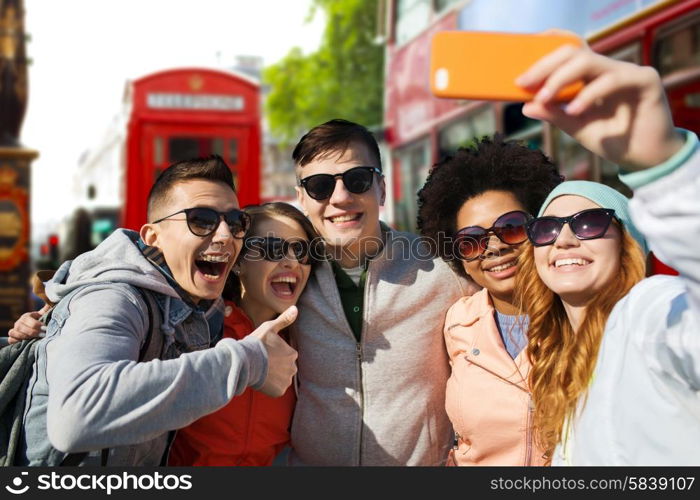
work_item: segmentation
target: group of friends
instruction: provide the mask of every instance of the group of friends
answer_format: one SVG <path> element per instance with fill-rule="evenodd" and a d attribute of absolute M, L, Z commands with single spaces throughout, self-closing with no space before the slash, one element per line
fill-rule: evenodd
<path fill-rule="evenodd" d="M 38 344 L 34 369 L 28 386 L 17 465 L 48 465 L 82 451 L 81 463 L 117 465 L 270 465 L 287 445 L 289 465 L 545 465 L 700 464 L 700 251 L 700 148 L 695 134 L 674 127 L 660 78 L 654 70 L 568 46 L 547 55 L 520 77 L 517 84 L 537 91 L 522 113 L 554 124 L 591 151 L 622 167 L 621 179 L 635 191 L 632 201 L 606 185 L 585 181 L 563 181 L 555 165 L 541 152 L 498 137 L 481 139 L 434 166 L 419 194 L 418 236 L 395 231 L 378 220 L 386 189 L 377 141 L 362 125 L 332 119 L 304 134 L 293 152 L 301 211 L 280 201 L 239 209 L 229 168 L 217 157 L 178 162 L 163 172 L 148 195 L 148 221 L 138 233 L 119 229 L 94 250 L 63 264 L 44 289 L 55 308 Z M 15 342 L 36 336 L 43 330 L 39 312 L 23 314 L 9 334 Z M 645 277 L 646 253 L 651 249 L 680 275 Z M 561 104 L 555 97 L 559 89 L 579 80 L 585 85 L 572 102 Z"/>

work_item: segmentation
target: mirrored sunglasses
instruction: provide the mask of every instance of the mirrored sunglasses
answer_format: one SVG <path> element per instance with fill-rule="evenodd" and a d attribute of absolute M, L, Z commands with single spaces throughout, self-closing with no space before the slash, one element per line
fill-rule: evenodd
<path fill-rule="evenodd" d="M 531 216 L 523 211 L 511 211 L 498 217 L 490 228 L 484 228 L 480 226 L 470 226 L 460 229 L 455 235 L 455 250 L 454 255 L 462 260 L 471 261 L 481 257 L 487 248 L 491 233 L 504 243 L 511 245 L 520 244 L 527 240 L 526 226 Z"/>
<path fill-rule="evenodd" d="M 574 235 L 580 240 L 596 239 L 605 235 L 615 213 L 614 209 L 595 208 L 581 211 L 570 216 L 566 217 L 543 216 L 531 220 L 528 225 L 528 237 L 534 246 L 546 246 L 554 243 L 562 231 L 564 224 L 568 224 Z"/>

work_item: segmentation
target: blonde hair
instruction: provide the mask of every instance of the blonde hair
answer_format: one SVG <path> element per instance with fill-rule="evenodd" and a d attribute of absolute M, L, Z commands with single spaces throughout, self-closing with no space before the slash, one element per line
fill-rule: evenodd
<path fill-rule="evenodd" d="M 606 323 L 613 308 L 645 274 L 645 259 L 639 244 L 626 230 L 622 230 L 619 275 L 614 285 L 595 295 L 587 305 L 579 330 L 575 333 L 567 316 L 561 299 L 545 285 L 537 273 L 532 245 L 527 241 L 519 260 L 519 271 L 516 278 L 516 304 L 530 317 L 527 352 L 532 366 L 529 375 L 529 385 L 535 406 L 534 422 L 535 438 L 550 462 L 555 447 L 562 439 L 562 430 L 565 420 L 572 418 L 580 396 L 585 396 L 593 372 Z"/>

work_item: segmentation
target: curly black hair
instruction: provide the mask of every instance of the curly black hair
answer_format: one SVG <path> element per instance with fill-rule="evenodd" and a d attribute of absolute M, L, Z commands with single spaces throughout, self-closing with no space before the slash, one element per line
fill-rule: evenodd
<path fill-rule="evenodd" d="M 458 274 L 467 276 L 462 266 L 452 253 L 452 246 L 438 243 L 454 235 L 457 229 L 456 224 L 457 213 L 466 201 L 487 191 L 494 190 L 512 192 L 529 213 L 536 215 L 549 192 L 563 180 L 555 164 L 539 150 L 532 150 L 516 141 L 505 141 L 499 133 L 492 138 L 484 137 L 469 147 L 458 149 L 455 155 L 446 158 L 432 167 L 424 185 L 418 193 L 418 209 L 417 227 L 435 253 L 449 263 Z"/>

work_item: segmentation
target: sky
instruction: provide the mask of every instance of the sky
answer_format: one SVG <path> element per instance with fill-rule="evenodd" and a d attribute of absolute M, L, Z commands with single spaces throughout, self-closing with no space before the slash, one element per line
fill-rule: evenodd
<path fill-rule="evenodd" d="M 126 81 L 161 69 L 186 66 L 232 67 L 236 55 L 262 55 L 265 66 L 278 61 L 294 46 L 301 47 L 305 54 L 318 48 L 325 22 L 320 11 L 309 24 L 310 0 L 25 0 L 25 31 L 31 37 L 26 46 L 31 63 L 29 70 L 29 101 L 21 134 L 22 145 L 39 151 L 40 157 L 32 164 L 32 211 L 33 233 L 37 236 L 56 223 L 73 208 L 70 198 L 74 170 L 82 153 L 99 142 L 113 117 L 122 110 L 122 99 Z"/>

